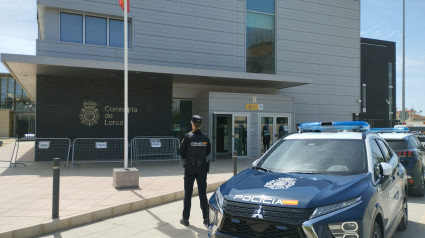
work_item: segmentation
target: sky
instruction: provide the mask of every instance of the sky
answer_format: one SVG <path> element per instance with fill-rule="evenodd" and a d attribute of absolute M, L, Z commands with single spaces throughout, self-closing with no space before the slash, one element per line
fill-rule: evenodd
<path fill-rule="evenodd" d="M 405 0 L 405 104 L 406 110 L 414 109 L 418 112 L 422 111 L 423 116 L 425 112 L 425 4 L 425 0 Z M 403 20 L 403 0 L 361 0 L 361 19 L 360 36 L 375 39 L 396 42 L 396 101 L 397 110 L 401 110 L 402 104 L 402 70 Z M 35 55 L 36 43 L 38 32 L 38 28 L 36 18 L 36 0 L 0 0 L 0 53 Z M 0 63 L 0 72 L 7 72 L 6 68 Z"/>

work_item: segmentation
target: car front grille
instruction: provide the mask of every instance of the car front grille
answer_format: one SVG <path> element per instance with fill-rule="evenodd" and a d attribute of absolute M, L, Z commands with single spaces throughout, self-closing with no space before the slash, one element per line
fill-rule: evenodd
<path fill-rule="evenodd" d="M 227 216 L 224 219 L 222 227 L 219 231 L 228 235 L 241 237 L 252 238 L 261 238 L 265 237 L 270 238 L 304 238 L 306 237 L 303 232 L 301 226 L 288 225 L 268 222 L 262 221 L 255 219 L 248 219 L 244 218 L 232 217 Z"/>
<path fill-rule="evenodd" d="M 311 216 L 314 210 L 315 209 L 304 209 L 298 208 L 282 207 L 261 205 L 262 213 L 262 220 L 265 221 L 274 222 L 280 224 L 285 224 L 299 226 Z M 252 219 L 253 215 L 260 206 L 259 204 L 255 204 L 243 203 L 226 200 L 224 199 L 223 208 L 225 215 L 245 218 Z M 256 218 L 252 220 L 256 220 L 260 218 Z"/>

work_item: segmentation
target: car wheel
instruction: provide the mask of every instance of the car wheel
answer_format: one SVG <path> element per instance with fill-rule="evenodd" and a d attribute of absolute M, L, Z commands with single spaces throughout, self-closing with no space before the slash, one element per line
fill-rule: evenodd
<path fill-rule="evenodd" d="M 416 196 L 420 197 L 424 197 L 425 193 L 424 177 L 423 172 L 422 175 L 420 177 L 420 183 L 418 188 L 416 189 L 415 194 Z"/>
<path fill-rule="evenodd" d="M 382 236 L 382 232 L 380 227 L 378 223 L 377 222 L 376 220 L 374 223 L 373 230 L 371 238 L 380 238 L 384 237 Z"/>
<path fill-rule="evenodd" d="M 403 231 L 407 229 L 408 219 L 408 208 L 407 195 L 404 196 L 403 205 L 403 216 L 396 230 Z"/>

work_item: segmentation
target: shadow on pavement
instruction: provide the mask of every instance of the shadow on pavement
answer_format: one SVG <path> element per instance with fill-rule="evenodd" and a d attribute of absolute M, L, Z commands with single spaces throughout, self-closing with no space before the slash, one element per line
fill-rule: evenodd
<path fill-rule="evenodd" d="M 65 168 L 66 163 L 61 160 L 61 167 L 60 176 L 79 176 L 102 177 L 111 177 L 114 168 L 123 168 L 122 163 L 114 163 L 110 162 L 106 163 L 92 163 L 94 162 L 86 163 L 80 163 L 72 167 Z M 0 163 L 0 176 L 36 175 L 43 177 L 51 177 L 52 173 L 53 161 L 38 161 L 36 162 L 20 162 L 23 164 L 17 164 L 17 168 L 9 168 L 9 162 L 4 162 Z M 184 170 L 178 161 L 148 161 L 141 163 L 137 163 L 135 167 L 139 170 L 140 177 L 177 176 L 184 175 Z M 232 159 L 219 159 L 211 163 L 210 174 L 233 173 Z M 252 162 L 256 159 L 253 158 L 246 158 L 242 159 L 238 159 L 237 167 L 239 172 L 250 167 Z"/>

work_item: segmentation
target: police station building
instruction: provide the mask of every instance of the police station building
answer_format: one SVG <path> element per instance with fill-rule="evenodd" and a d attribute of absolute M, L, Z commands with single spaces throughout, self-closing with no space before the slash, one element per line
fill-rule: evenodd
<path fill-rule="evenodd" d="M 202 130 L 209 135 L 213 145 L 213 156 L 229 155 L 236 149 L 240 157 L 257 157 L 263 152 L 261 129 L 267 124 L 272 135 L 272 143 L 279 138 L 279 128 L 284 128 L 286 133 L 294 133 L 296 123 L 312 121 L 349 120 L 360 111 L 360 0 L 132 0 L 128 14 L 129 44 L 128 54 L 129 104 L 129 141 L 136 136 L 154 137 L 159 136 L 172 136 L 181 139 L 184 134 L 190 130 L 190 118 L 194 113 L 204 117 Z M 1 54 L 1 61 L 36 103 L 36 138 L 123 138 L 124 102 L 124 60 L 123 11 L 116 0 L 37 0 L 38 38 L 36 42 L 36 55 Z"/>

